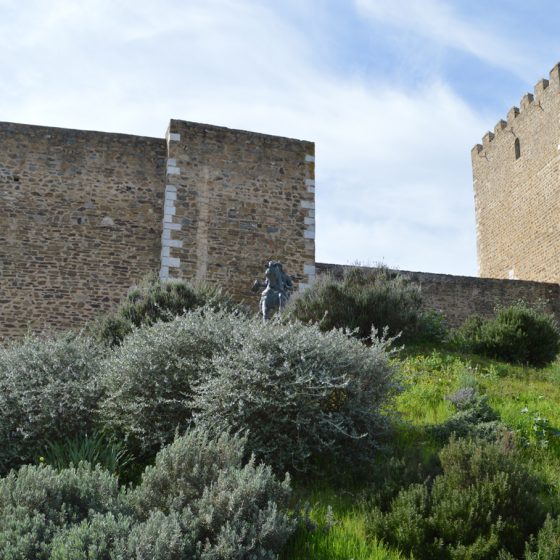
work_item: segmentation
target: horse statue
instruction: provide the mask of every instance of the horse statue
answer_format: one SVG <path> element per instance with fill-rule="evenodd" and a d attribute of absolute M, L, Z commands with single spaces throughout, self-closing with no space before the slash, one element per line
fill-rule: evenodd
<path fill-rule="evenodd" d="M 259 288 L 264 288 L 261 297 L 259 306 L 263 317 L 264 323 L 269 319 L 271 311 L 276 311 L 281 312 L 284 308 L 288 300 L 293 289 L 293 282 L 291 277 L 284 271 L 281 263 L 277 261 L 269 261 L 266 266 L 265 275 L 265 282 L 256 279 L 252 287 L 252 291 L 256 292 Z"/>

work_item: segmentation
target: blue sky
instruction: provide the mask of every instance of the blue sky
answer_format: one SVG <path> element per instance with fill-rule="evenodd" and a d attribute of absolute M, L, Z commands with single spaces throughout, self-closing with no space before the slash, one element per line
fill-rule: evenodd
<path fill-rule="evenodd" d="M 371 264 L 381 262 L 399 269 L 477 275 L 476 244 L 470 160 L 472 146 L 560 60 L 559 3 L 554 1 L 478 0 L 97 0 L 0 0 L 0 121 L 130 133 L 162 137 L 170 117 L 316 141 L 317 178 L 317 261 Z"/>

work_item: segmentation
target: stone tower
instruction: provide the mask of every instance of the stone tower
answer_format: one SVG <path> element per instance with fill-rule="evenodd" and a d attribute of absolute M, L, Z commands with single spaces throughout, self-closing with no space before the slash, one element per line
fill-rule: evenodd
<path fill-rule="evenodd" d="M 547 282 L 560 282 L 560 65 L 556 65 L 550 73 L 550 79 L 542 79 L 536 85 L 533 92 L 523 96 L 519 107 L 514 107 L 507 113 L 507 120 L 499 120 L 493 132 L 485 133 L 482 143 L 475 146 L 472 152 L 479 271 L 481 277 L 520 279 Z"/>

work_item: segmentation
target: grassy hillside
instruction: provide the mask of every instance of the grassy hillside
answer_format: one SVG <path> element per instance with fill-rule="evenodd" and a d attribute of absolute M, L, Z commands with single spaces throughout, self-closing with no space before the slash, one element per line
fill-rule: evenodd
<path fill-rule="evenodd" d="M 263 324 L 218 292 L 176 284 L 150 283 L 135 293 L 114 314 L 90 325 L 86 334 L 67 333 L 51 340 L 31 337 L 0 350 L 0 557 L 24 560 L 114 560 L 215 560 L 219 559 L 286 560 L 560 560 L 560 361 L 553 361 L 560 348 L 560 332 L 553 318 L 520 302 L 497 311 L 495 319 L 470 318 L 461 329 L 449 334 L 441 317 L 421 310 L 421 292 L 385 270 L 367 274 L 351 270 L 342 283 L 328 278 L 304 294 L 280 319 Z"/>
<path fill-rule="evenodd" d="M 425 470 L 429 473 L 431 463 L 443 444 L 432 437 L 432 428 L 445 422 L 453 415 L 454 409 L 447 397 L 462 387 L 472 387 L 488 398 L 488 402 L 504 424 L 511 428 L 523 447 L 521 456 L 528 467 L 549 483 L 551 496 L 560 490 L 560 361 L 541 369 L 514 365 L 478 356 L 461 354 L 442 348 L 411 348 L 403 351 L 395 359 L 401 368 L 404 391 L 397 397 L 394 408 L 397 413 L 392 436 L 379 460 L 379 473 L 371 473 L 371 477 L 341 485 L 335 483 L 319 487 L 298 486 L 297 491 L 301 500 L 310 504 L 309 520 L 301 522 L 300 528 L 289 544 L 282 558 L 293 560 L 313 558 L 317 560 L 339 560 L 352 558 L 356 560 L 392 560 L 409 558 L 397 550 L 384 545 L 367 532 L 370 498 L 383 490 L 385 485 L 395 485 L 394 477 L 384 478 L 387 473 L 383 463 L 391 457 L 400 457 L 404 463 L 422 462 Z"/>

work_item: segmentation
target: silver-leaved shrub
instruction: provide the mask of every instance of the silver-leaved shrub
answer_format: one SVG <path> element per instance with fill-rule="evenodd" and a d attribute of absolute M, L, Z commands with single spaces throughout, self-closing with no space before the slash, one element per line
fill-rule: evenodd
<path fill-rule="evenodd" d="M 61 440 L 79 433 L 87 433 L 93 429 L 96 408 L 100 396 L 99 375 L 102 353 L 100 347 L 86 337 L 69 334 L 46 340 L 33 337 L 0 348 L 0 449 L 0 474 L 27 462 L 36 462 L 41 452 L 49 442 Z"/>
<path fill-rule="evenodd" d="M 50 559 L 50 543 L 58 532 L 88 519 L 92 512 L 102 514 L 119 509 L 119 490 L 117 478 L 101 468 L 92 468 L 89 464 L 83 463 L 77 467 L 58 471 L 49 466 L 39 466 L 25 465 L 17 471 L 13 470 L 8 476 L 0 480 L 0 558 L 24 560 Z M 81 556 L 74 556 L 75 560 Z"/>
<path fill-rule="evenodd" d="M 139 486 L 119 491 L 117 479 L 107 471 L 82 463 L 79 467 L 56 471 L 49 466 L 25 466 L 0 481 L 0 558 L 26 560 L 273 560 L 294 529 L 294 523 L 285 512 L 290 494 L 289 479 L 279 482 L 267 466 L 243 461 L 245 439 L 224 435 L 217 439 L 210 438 L 197 428 L 177 439 L 156 456 L 155 465 L 147 469 Z"/>
<path fill-rule="evenodd" d="M 102 378 L 105 391 L 99 414 L 107 428 L 120 437 L 139 459 L 150 458 L 164 445 L 172 441 L 176 430 L 183 431 L 194 421 L 218 437 L 223 433 L 248 432 L 247 450 L 280 472 L 290 470 L 311 471 L 325 462 L 345 468 L 372 457 L 372 449 L 380 432 L 384 431 L 388 420 L 381 412 L 383 406 L 399 389 L 389 358 L 388 343 L 373 336 L 369 346 L 340 331 L 322 332 L 317 326 L 271 322 L 265 325 L 256 318 L 203 308 L 172 320 L 139 329 L 128 336 L 107 361 Z"/>
<path fill-rule="evenodd" d="M 388 342 L 373 337 L 369 346 L 339 330 L 321 332 L 318 326 L 272 322 L 265 325 L 255 320 L 243 319 L 233 333 L 236 340 L 227 352 L 214 355 L 208 375 L 200 376 L 194 390 L 193 408 L 196 412 L 196 422 L 215 434 L 247 431 L 248 447 L 258 458 L 273 466 L 279 472 L 289 470 L 310 472 L 328 464 L 343 469 L 371 460 L 377 437 L 387 428 L 387 419 L 382 412 L 383 406 L 399 389 L 394 370 L 389 360 Z"/>
<path fill-rule="evenodd" d="M 191 546 L 189 558 L 200 558 L 204 560 L 236 558 L 275 559 L 276 554 L 294 530 L 294 522 L 285 513 L 290 495 L 290 481 L 287 475 L 281 483 L 277 480 L 269 466 L 255 463 L 253 458 L 244 463 L 243 458 L 246 453 L 246 438 L 222 434 L 216 438 L 209 437 L 205 431 L 196 427 L 157 454 L 155 466 L 146 468 L 140 485 L 127 495 L 136 518 L 142 520 L 144 529 L 151 525 L 164 523 L 162 515 L 167 516 L 176 527 L 183 526 L 183 534 L 190 538 Z M 152 512 L 157 512 L 157 520 Z"/>
<path fill-rule="evenodd" d="M 199 381 L 202 376 L 208 375 L 214 354 L 227 352 L 233 340 L 232 333 L 243 321 L 232 314 L 204 309 L 185 314 L 168 323 L 159 322 L 151 326 L 140 328 L 125 338 L 121 346 L 116 347 L 104 365 L 102 379 L 105 395 L 100 407 L 100 416 L 106 428 L 120 437 L 139 459 L 150 458 L 164 445 L 172 442 L 177 429 L 184 431 L 191 420 L 193 384 Z"/>

